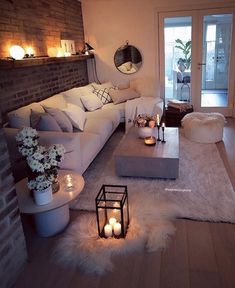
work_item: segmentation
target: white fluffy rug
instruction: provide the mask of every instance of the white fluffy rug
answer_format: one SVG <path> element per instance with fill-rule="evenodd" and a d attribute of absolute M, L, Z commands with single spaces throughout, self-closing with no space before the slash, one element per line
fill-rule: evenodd
<path fill-rule="evenodd" d="M 145 248 L 149 251 L 155 251 L 160 248 L 164 248 L 167 242 L 168 237 L 174 233 L 175 229 L 171 221 L 175 217 L 176 211 L 172 205 L 160 202 L 152 196 L 147 199 L 141 195 L 137 195 L 133 199 L 129 199 L 131 204 L 130 207 L 130 222 L 127 234 L 125 239 L 116 239 L 112 238 L 106 239 L 98 237 L 97 232 L 96 213 L 87 213 L 77 219 L 75 223 L 66 231 L 66 235 L 60 240 L 54 251 L 54 258 L 56 262 L 71 268 L 76 268 L 78 267 L 87 273 L 91 273 L 100 275 L 112 270 L 113 266 L 110 256 L 126 253 L 130 253 Z"/>
<path fill-rule="evenodd" d="M 199 220 L 235 222 L 235 193 L 219 153 L 215 144 L 202 144 L 189 141 L 183 136 L 181 130 L 180 141 L 180 153 L 179 178 L 175 180 L 165 180 L 146 178 L 118 177 L 115 173 L 114 160 L 112 155 L 123 135 L 121 132 L 115 133 L 96 159 L 85 173 L 84 176 L 86 184 L 84 189 L 77 200 L 71 208 L 84 210 L 95 211 L 95 198 L 102 184 L 119 184 L 128 186 L 129 197 L 140 194 L 144 195 L 146 199 L 152 195 L 157 199 L 177 206 L 177 217 L 182 218 L 187 218 Z"/>
<path fill-rule="evenodd" d="M 175 180 L 167 180 L 140 178 L 122 177 L 115 176 L 113 153 L 124 133 L 116 132 L 83 176 L 86 182 L 85 188 L 71 208 L 91 211 L 95 211 L 95 198 L 102 184 L 119 184 L 128 186 L 130 213 L 130 223 L 128 232 L 125 240 L 115 239 L 98 239 L 95 213 L 88 212 L 77 220 L 66 232 L 65 236 L 60 240 L 54 254 L 56 261 L 71 267 L 79 267 L 87 272 L 101 274 L 112 269 L 111 255 L 130 252 L 145 247 L 150 251 L 164 247 L 169 235 L 173 235 L 174 229 L 171 219 L 179 217 L 201 220 L 235 222 L 235 194 L 228 176 L 215 144 L 201 144 L 190 142 L 180 134 L 180 161 L 179 178 Z"/>

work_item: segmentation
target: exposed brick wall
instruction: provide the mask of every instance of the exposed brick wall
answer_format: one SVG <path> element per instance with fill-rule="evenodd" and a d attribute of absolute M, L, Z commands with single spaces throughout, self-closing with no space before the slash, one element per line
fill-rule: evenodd
<path fill-rule="evenodd" d="M 26 67 L 22 68 L 6 69 L 0 71 L 0 105 L 3 115 L 4 123 L 6 120 L 6 112 L 12 110 L 30 103 L 40 101 L 52 95 L 76 86 L 81 86 L 88 83 L 87 68 L 86 60 L 82 61 L 65 62 L 46 65 Z"/>
<path fill-rule="evenodd" d="M 25 262 L 27 257 L 25 241 L 20 218 L 14 183 L 13 177 L 11 172 L 11 168 L 9 164 L 9 157 L 7 147 L 2 128 L 2 119 L 0 114 L 0 164 L 1 162 L 0 171 L 0 240 L 0 285 L 2 288 L 6 287 L 10 287 L 15 281 L 21 271 L 24 267 Z"/>
<path fill-rule="evenodd" d="M 13 45 L 20 45 L 25 49 L 29 46 L 33 47 L 36 56 L 47 55 L 49 48 L 53 47 L 57 48 L 60 47 L 60 39 L 75 40 L 76 51 L 82 50 L 84 43 L 84 35 L 81 4 L 78 0 L 52 0 L 48 1 L 42 0 L 1 0 L 0 3 L 0 57 L 9 57 L 9 48 Z"/>

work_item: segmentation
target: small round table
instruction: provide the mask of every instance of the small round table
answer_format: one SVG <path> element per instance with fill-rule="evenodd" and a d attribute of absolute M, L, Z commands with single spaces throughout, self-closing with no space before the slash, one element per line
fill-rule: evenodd
<path fill-rule="evenodd" d="M 18 199 L 20 212 L 26 214 L 33 214 L 35 222 L 36 230 L 39 236 L 46 237 L 52 236 L 60 232 L 68 225 L 70 217 L 69 214 L 69 203 L 73 200 L 79 195 L 82 190 L 84 186 L 84 181 L 83 177 L 79 174 L 73 171 L 59 170 L 59 179 L 60 187 L 59 191 L 53 194 L 53 200 L 49 204 L 43 205 L 36 205 L 33 198 L 30 194 L 30 192 L 27 186 L 27 177 L 16 183 L 16 191 Z M 69 173 L 72 178 L 73 187 L 69 189 L 67 188 L 66 177 Z"/>

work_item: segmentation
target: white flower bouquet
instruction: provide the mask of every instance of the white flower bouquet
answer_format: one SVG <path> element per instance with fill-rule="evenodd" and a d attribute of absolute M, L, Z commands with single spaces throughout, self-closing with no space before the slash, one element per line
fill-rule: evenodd
<path fill-rule="evenodd" d="M 34 176 L 28 182 L 28 186 L 30 190 L 43 190 L 49 187 L 56 179 L 58 172 L 59 164 L 63 158 L 65 151 L 64 146 L 60 144 L 56 144 L 52 145 L 48 148 L 38 145 L 38 132 L 34 129 L 29 127 L 25 127 L 16 135 L 16 139 L 19 151 L 26 159 L 28 165 L 32 171 Z"/>
<path fill-rule="evenodd" d="M 157 121 L 159 118 L 159 116 L 157 115 L 151 116 L 147 114 L 141 114 L 139 115 L 135 118 L 133 122 L 134 122 L 134 126 L 139 127 L 147 127 L 154 128 L 156 126 L 157 122 Z"/>

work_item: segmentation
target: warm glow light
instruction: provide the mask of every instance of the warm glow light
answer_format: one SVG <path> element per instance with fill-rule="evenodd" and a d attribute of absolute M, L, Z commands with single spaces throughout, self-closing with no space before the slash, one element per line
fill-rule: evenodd
<path fill-rule="evenodd" d="M 53 47 L 52 47 L 48 49 L 48 56 L 51 57 L 56 57 L 57 55 L 57 49 Z"/>
<path fill-rule="evenodd" d="M 64 56 L 67 57 L 71 56 L 71 53 L 69 52 L 64 52 Z"/>
<path fill-rule="evenodd" d="M 14 59 L 16 60 L 20 60 L 24 58 L 25 52 L 23 48 L 22 47 L 18 45 L 15 45 L 11 47 L 9 51 L 10 52 L 10 56 Z"/>
<path fill-rule="evenodd" d="M 57 50 L 57 54 L 56 57 L 64 57 L 64 55 L 65 57 L 64 52 L 62 48 L 58 48 Z"/>
<path fill-rule="evenodd" d="M 32 56 L 34 53 L 34 51 L 32 47 L 27 47 L 26 49 L 26 53 L 30 56 Z"/>

